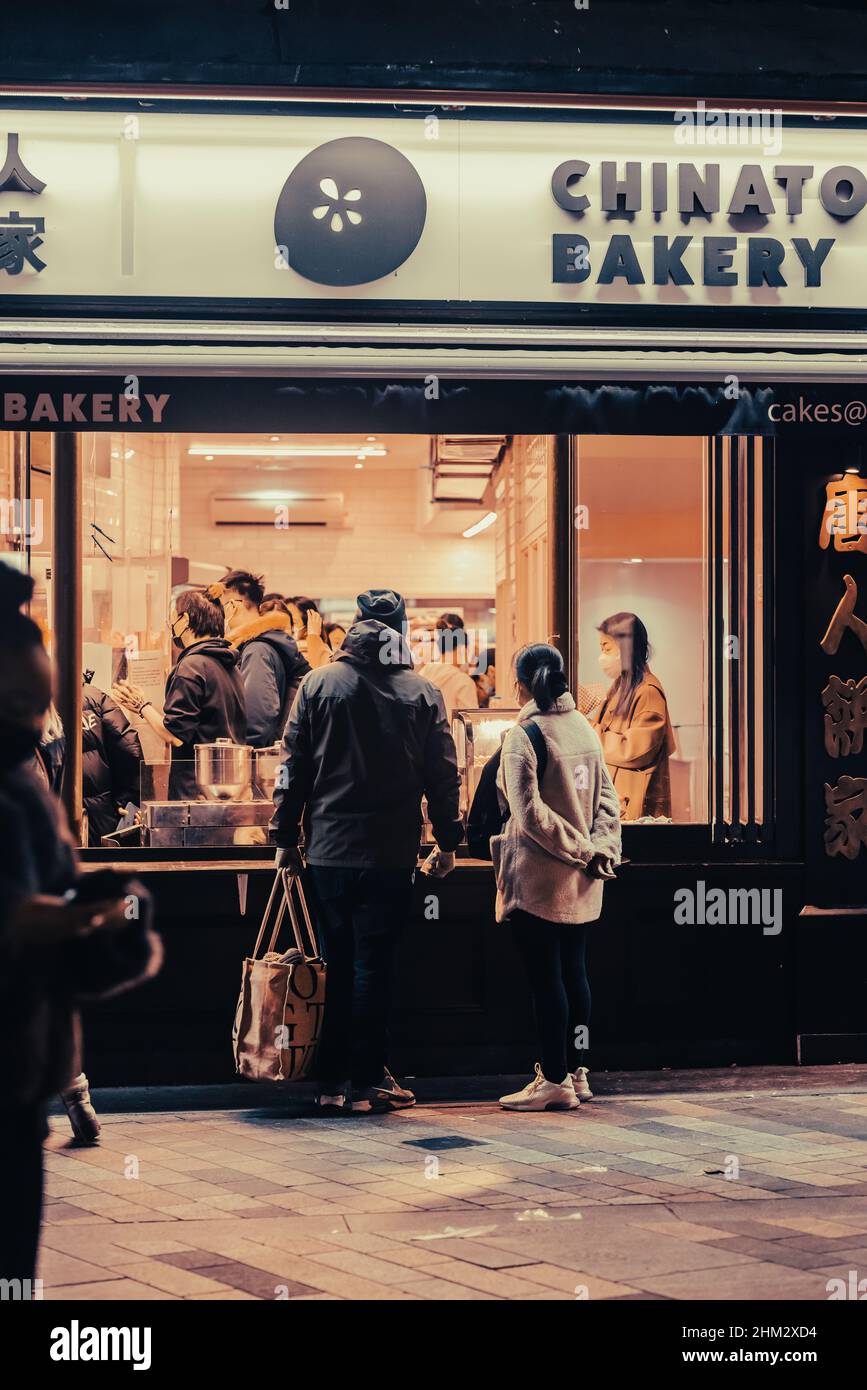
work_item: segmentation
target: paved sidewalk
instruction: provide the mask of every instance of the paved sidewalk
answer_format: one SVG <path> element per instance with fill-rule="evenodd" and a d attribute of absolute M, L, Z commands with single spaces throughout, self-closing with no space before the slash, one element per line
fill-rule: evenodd
<path fill-rule="evenodd" d="M 839 1091 L 828 1090 L 829 1068 L 821 1088 L 607 1096 L 568 1114 L 510 1115 L 487 1103 L 437 1103 L 390 1116 L 328 1120 L 283 1117 L 273 1109 L 106 1115 L 99 1148 L 70 1145 L 65 1119 L 53 1119 L 47 1155 L 47 1202 L 41 1272 L 45 1299 L 460 1299 L 827 1299 L 829 1278 L 867 1277 L 867 1069 L 847 1069 Z"/>

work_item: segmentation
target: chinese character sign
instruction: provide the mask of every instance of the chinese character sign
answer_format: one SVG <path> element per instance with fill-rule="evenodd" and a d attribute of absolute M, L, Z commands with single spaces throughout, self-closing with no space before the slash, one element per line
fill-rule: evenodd
<path fill-rule="evenodd" d="M 46 264 L 37 254 L 37 250 L 43 243 L 42 233 L 45 229 L 45 218 L 23 215 L 18 209 L 0 209 L 0 271 L 12 276 L 18 276 L 26 266 L 38 273 L 44 269 Z M 0 194 L 8 192 L 36 195 L 41 194 L 46 185 L 33 174 L 24 163 L 19 148 L 19 135 L 11 131 L 7 136 L 6 156 L 0 172 Z"/>
<path fill-rule="evenodd" d="M 833 674 L 822 693 L 822 702 L 825 713 L 825 749 L 830 757 L 835 758 L 861 754 L 864 744 L 864 736 L 867 729 L 867 675 L 857 682 L 851 678 L 845 681 Z"/>
<path fill-rule="evenodd" d="M 867 481 L 856 474 L 846 474 L 837 480 L 829 481 L 826 485 L 826 501 L 820 531 L 819 545 L 823 549 L 827 549 L 833 536 L 834 548 L 837 552 L 850 553 L 856 550 L 867 554 Z"/>

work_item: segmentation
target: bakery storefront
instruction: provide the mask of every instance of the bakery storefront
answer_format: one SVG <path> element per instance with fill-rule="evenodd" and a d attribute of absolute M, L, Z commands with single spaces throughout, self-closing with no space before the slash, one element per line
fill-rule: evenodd
<path fill-rule="evenodd" d="M 437 665 L 436 624 L 448 613 L 467 633 L 460 668 L 448 675 L 466 808 L 480 770 L 516 714 L 509 666 L 524 641 L 554 639 L 585 710 L 592 713 L 606 694 L 604 627 L 625 613 L 641 619 L 671 726 L 665 794 L 626 804 L 623 864 L 591 943 L 595 1068 L 864 1061 L 867 905 L 867 466 L 864 462 L 867 187 L 859 122 L 662 111 L 351 105 L 126 104 L 93 98 L 79 104 L 6 105 L 0 114 L 0 548 L 37 580 L 33 606 L 58 664 L 57 708 L 67 731 L 88 719 L 88 691 L 133 687 L 159 708 L 172 658 L 170 617 L 177 594 L 239 568 L 261 574 L 315 653 L 337 646 L 363 588 L 392 586 L 404 595 L 418 665 Z M 241 959 L 252 943 L 270 884 L 268 751 L 235 759 L 235 781 L 204 753 L 189 768 L 194 794 L 172 795 L 166 747 L 133 709 L 141 753 L 117 828 L 87 817 L 79 750 L 67 736 L 63 794 L 88 862 L 132 865 L 154 892 L 168 955 L 161 977 L 131 996 L 90 1011 L 88 1071 L 100 1085 L 231 1080 L 230 1033 Z M 518 961 L 493 917 L 492 869 L 465 851 L 448 880 L 417 883 L 416 914 L 402 944 L 393 1062 L 406 1075 L 526 1070 L 532 1029 Z"/>

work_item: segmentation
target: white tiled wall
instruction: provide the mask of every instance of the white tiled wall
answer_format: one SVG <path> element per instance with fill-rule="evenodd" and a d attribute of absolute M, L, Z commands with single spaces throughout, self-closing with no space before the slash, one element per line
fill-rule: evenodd
<path fill-rule="evenodd" d="M 482 597 L 494 594 L 493 536 L 483 534 L 470 539 L 418 530 L 419 470 L 328 469 L 246 476 L 237 468 L 181 466 L 181 553 L 191 560 L 264 572 L 267 588 L 290 594 L 351 596 L 368 587 L 393 587 L 407 596 Z M 292 491 L 342 492 L 349 529 L 242 527 L 214 527 L 210 520 L 210 498 L 214 492 L 238 492 L 246 489 L 279 490 L 282 486 Z"/>

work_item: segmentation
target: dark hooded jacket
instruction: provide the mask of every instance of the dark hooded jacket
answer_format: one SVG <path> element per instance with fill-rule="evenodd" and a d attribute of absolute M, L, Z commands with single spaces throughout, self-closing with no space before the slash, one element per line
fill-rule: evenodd
<path fill-rule="evenodd" d="M 172 767 L 169 782 L 170 799 L 198 799 L 200 795 L 195 776 L 195 745 L 214 742 L 218 738 L 227 738 L 238 744 L 246 743 L 246 712 L 245 693 L 237 654 L 224 638 L 206 638 L 183 650 L 167 681 L 163 720 L 166 730 L 181 742 L 181 746 L 171 748 Z"/>
<path fill-rule="evenodd" d="M 82 704 L 83 763 L 82 767 L 83 799 L 88 818 L 89 844 L 98 847 L 101 837 L 116 829 L 119 817 L 117 809 L 131 802 L 137 805 L 140 799 L 140 770 L 143 754 L 139 738 L 121 709 L 107 694 L 90 684 L 84 684 Z"/>
<path fill-rule="evenodd" d="M 297 846 L 302 813 L 307 861 L 320 866 L 409 868 L 415 865 L 420 845 L 422 795 L 427 798 L 428 812 L 439 847 L 453 851 L 462 840 L 455 744 L 447 727 L 441 695 L 434 686 L 414 672 L 408 646 L 401 636 L 376 620 L 355 622 L 332 662 L 312 672 L 301 685 L 283 738 L 283 762 L 275 793 L 274 835 L 280 846 Z"/>
<path fill-rule="evenodd" d="M 231 636 L 231 645 L 239 653 L 241 675 L 245 686 L 247 718 L 246 742 L 253 747 L 267 747 L 281 739 L 301 680 L 312 669 L 291 635 L 291 619 L 289 615 L 276 610 L 256 617 Z"/>

